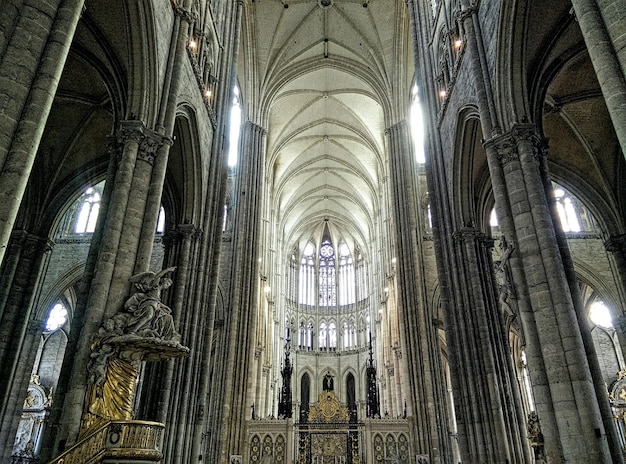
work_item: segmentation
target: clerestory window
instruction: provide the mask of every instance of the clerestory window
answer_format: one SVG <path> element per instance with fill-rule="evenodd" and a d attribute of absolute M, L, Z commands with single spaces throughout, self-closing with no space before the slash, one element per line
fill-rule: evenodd
<path fill-rule="evenodd" d="M 45 324 L 45 330 L 49 332 L 55 331 L 64 326 L 67 321 L 68 317 L 68 311 L 62 303 L 58 302 L 51 309 Z"/>
<path fill-rule="evenodd" d="M 99 214 L 102 190 L 104 186 L 104 182 L 103 182 L 93 187 L 87 187 L 87 188 L 79 201 L 80 202 L 75 219 L 74 229 L 74 233 L 78 234 L 91 233 L 95 232 L 96 222 Z"/>

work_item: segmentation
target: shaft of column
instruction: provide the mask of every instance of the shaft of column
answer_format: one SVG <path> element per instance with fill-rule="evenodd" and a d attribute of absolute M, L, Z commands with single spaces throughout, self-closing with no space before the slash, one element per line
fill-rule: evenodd
<path fill-rule="evenodd" d="M 612 121 L 624 156 L 626 157 L 626 80 L 613 43 L 608 33 L 607 28 L 596 0 L 571 0 L 579 24 L 594 68 Z"/>
<path fill-rule="evenodd" d="M 27 0 L 23 4 L 17 23 L 10 38 L 0 64 L 0 114 L 4 115 L 0 133 L 0 244 L 7 245 L 35 158 L 45 125 L 85 0 L 59 0 L 48 2 L 41 2 L 37 0 Z M 16 69 L 20 69 L 20 82 L 11 79 Z M 6 246 L 0 246 L 0 263 L 3 259 Z M 32 27 L 33 21 L 40 27 Z"/>

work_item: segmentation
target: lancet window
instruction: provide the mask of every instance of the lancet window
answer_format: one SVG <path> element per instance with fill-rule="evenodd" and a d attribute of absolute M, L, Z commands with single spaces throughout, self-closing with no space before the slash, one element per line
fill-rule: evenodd
<path fill-rule="evenodd" d="M 320 307 L 336 305 L 336 279 L 335 256 L 334 249 L 329 240 L 324 240 L 320 248 L 319 261 L 319 305 Z"/>
<path fill-rule="evenodd" d="M 100 207 L 102 190 L 104 186 L 103 182 L 96 186 L 87 188 L 81 198 L 80 198 L 74 226 L 74 233 L 79 234 L 88 233 L 92 233 L 95 231 L 96 223 Z"/>

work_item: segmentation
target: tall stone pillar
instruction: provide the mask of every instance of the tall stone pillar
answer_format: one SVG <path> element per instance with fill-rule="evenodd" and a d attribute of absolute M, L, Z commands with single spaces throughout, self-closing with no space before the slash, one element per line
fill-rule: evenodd
<path fill-rule="evenodd" d="M 54 450 L 48 442 L 43 450 L 44 459 L 56 454 L 74 443 L 78 434 L 87 385 L 87 374 L 86 367 L 91 355 L 90 348 L 91 341 L 104 320 L 117 312 L 122 306 L 130 288 L 128 280 L 132 275 L 145 212 L 146 197 L 154 158 L 165 138 L 146 127 L 141 121 L 121 121 L 116 136 L 119 156 L 110 160 L 115 166 L 107 180 L 111 190 L 107 209 L 98 221 L 98 243 L 92 244 L 98 251 L 92 275 L 86 275 L 88 291 L 87 300 L 79 301 L 74 315 L 66 354 L 56 395 L 64 400 L 55 402 L 51 416 L 52 429 L 56 434 L 56 445 Z"/>
<path fill-rule="evenodd" d="M 7 254 L 7 264 L 14 262 L 12 277 L 4 282 L 9 289 L 7 298 L 0 312 L 0 371 L 4 374 L 0 378 L 0 416 L 2 420 L 0 427 L 0 441 L 5 442 L 13 436 L 22 411 L 22 405 L 30 377 L 30 370 L 20 368 L 24 366 L 32 366 L 34 355 L 31 350 L 33 330 L 40 335 L 43 329 L 41 321 L 32 323 L 32 306 L 42 271 L 52 245 L 47 239 L 22 231 L 14 231 Z M 0 453 L 0 457 L 9 460 L 12 447 L 4 447 Z"/>
<path fill-rule="evenodd" d="M 412 431 L 415 442 L 415 453 L 428 454 L 432 463 L 448 462 L 450 450 L 446 409 L 445 382 L 443 378 L 437 329 L 432 322 L 434 315 L 427 303 L 424 285 L 422 244 L 415 231 L 420 230 L 419 223 L 421 217 L 417 210 L 418 197 L 417 192 L 416 165 L 411 146 L 409 128 L 404 120 L 387 129 L 389 153 L 389 167 L 393 218 L 397 259 L 396 294 L 397 308 L 402 329 L 401 338 L 403 342 L 402 354 L 404 368 L 408 370 L 407 378 L 415 379 L 409 385 L 408 412 L 412 419 Z"/>
<path fill-rule="evenodd" d="M 45 238 L 22 231 L 15 231 L 9 246 L 8 261 L 17 261 L 10 280 L 5 281 L 6 286 L 9 290 L 7 299 L 0 312 L 0 370 L 7 374 L 0 378 L 0 397 L 3 413 L 8 399 L 6 395 L 14 378 L 23 340 L 21 335 L 25 333 L 32 310 L 32 304 L 42 268 L 48 253 L 52 248 L 51 243 Z"/>
<path fill-rule="evenodd" d="M 614 273 L 617 274 L 619 294 L 622 302 L 626 301 L 626 234 L 613 236 L 606 240 L 604 244 L 606 251 L 610 253 Z M 617 312 L 613 314 L 613 318 L 614 325 L 617 329 L 618 339 L 623 353 L 626 353 L 626 307 L 623 306 L 620 313 L 617 313 L 618 308 L 614 308 Z"/>
<path fill-rule="evenodd" d="M 233 231 L 233 255 L 231 270 L 230 307 L 226 310 L 225 328 L 227 334 L 226 345 L 220 348 L 223 352 L 223 363 L 220 369 L 221 378 L 217 386 L 220 390 L 223 403 L 218 437 L 221 441 L 221 450 L 218 463 L 228 463 L 230 455 L 242 454 L 246 442 L 245 421 L 249 414 L 253 398 L 246 396 L 251 378 L 250 371 L 254 362 L 254 354 L 255 314 L 258 309 L 259 281 L 260 226 L 261 221 L 265 155 L 265 129 L 251 122 L 243 124 L 240 139 L 240 153 L 235 194 L 237 207 Z"/>
<path fill-rule="evenodd" d="M 614 0 L 571 0 L 579 24 L 609 112 L 624 156 L 626 156 L 626 63 L 625 40 L 623 36 L 624 24 L 623 15 L 617 13 L 625 7 L 622 2 Z"/>
<path fill-rule="evenodd" d="M 626 300 L 626 234 L 610 236 L 604 243 L 605 248 L 612 256 L 614 265 L 618 279 L 618 284 L 620 287 L 620 295 L 623 300 Z"/>
<path fill-rule="evenodd" d="M 508 335 L 496 295 L 492 276 L 491 241 L 474 228 L 466 227 L 455 232 L 455 261 L 452 267 L 454 274 L 452 278 L 458 282 L 455 298 L 456 304 L 447 318 L 449 341 L 455 353 L 452 380 L 455 387 L 455 405 L 459 439 L 462 456 L 472 462 L 497 463 L 503 462 L 520 463 L 531 461 L 530 451 L 525 439 L 525 423 L 508 344 Z"/>
<path fill-rule="evenodd" d="M 507 219 L 503 231 L 506 237 L 513 237 L 514 252 L 521 265 L 514 274 L 515 288 L 521 288 L 520 299 L 527 299 L 527 305 L 522 302 L 522 322 L 527 345 L 528 364 L 539 421 L 545 441 L 545 451 L 548 462 L 577 461 L 585 459 L 591 462 L 612 462 L 592 377 L 571 292 L 559 247 L 541 173 L 540 154 L 541 142 L 531 124 L 517 124 L 507 133 L 493 138 L 485 143 L 496 196 L 496 205 Z"/>
<path fill-rule="evenodd" d="M 44 128 L 83 6 L 85 0 L 54 0 L 43 2 L 36 0 L 27 0 L 22 2 L 4 5 L 0 23 L 3 33 L 0 42 L 0 111 L 1 119 L 0 134 L 0 231 L 0 252 L 0 263 L 3 257 L 34 161 Z"/>

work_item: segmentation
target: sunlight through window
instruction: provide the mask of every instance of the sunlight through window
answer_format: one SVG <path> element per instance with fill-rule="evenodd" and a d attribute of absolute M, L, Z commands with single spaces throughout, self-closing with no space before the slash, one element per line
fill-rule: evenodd
<path fill-rule="evenodd" d="M 228 166 L 232 167 L 236 165 L 238 160 L 238 146 L 241 124 L 241 118 L 240 93 L 239 89 L 236 85 L 233 90 L 234 97 L 233 98 L 233 105 L 231 110 L 231 114 L 229 138 L 229 143 Z"/>
<path fill-rule="evenodd" d="M 590 306 L 590 310 L 589 315 L 591 321 L 595 324 L 602 327 L 609 328 L 613 327 L 611 314 L 609 310 L 606 306 L 602 301 L 596 301 Z"/>
<path fill-rule="evenodd" d="M 423 115 L 418 95 L 418 88 L 416 84 L 412 91 L 412 96 L 413 100 L 411 108 L 410 120 L 411 124 L 411 131 L 414 145 L 416 161 L 421 164 L 425 163 L 424 138 L 424 126 Z"/>
<path fill-rule="evenodd" d="M 50 312 L 47 320 L 45 326 L 45 330 L 51 332 L 56 330 L 63 326 L 66 323 L 68 314 L 66 308 L 60 303 L 56 303 L 53 307 Z"/>

